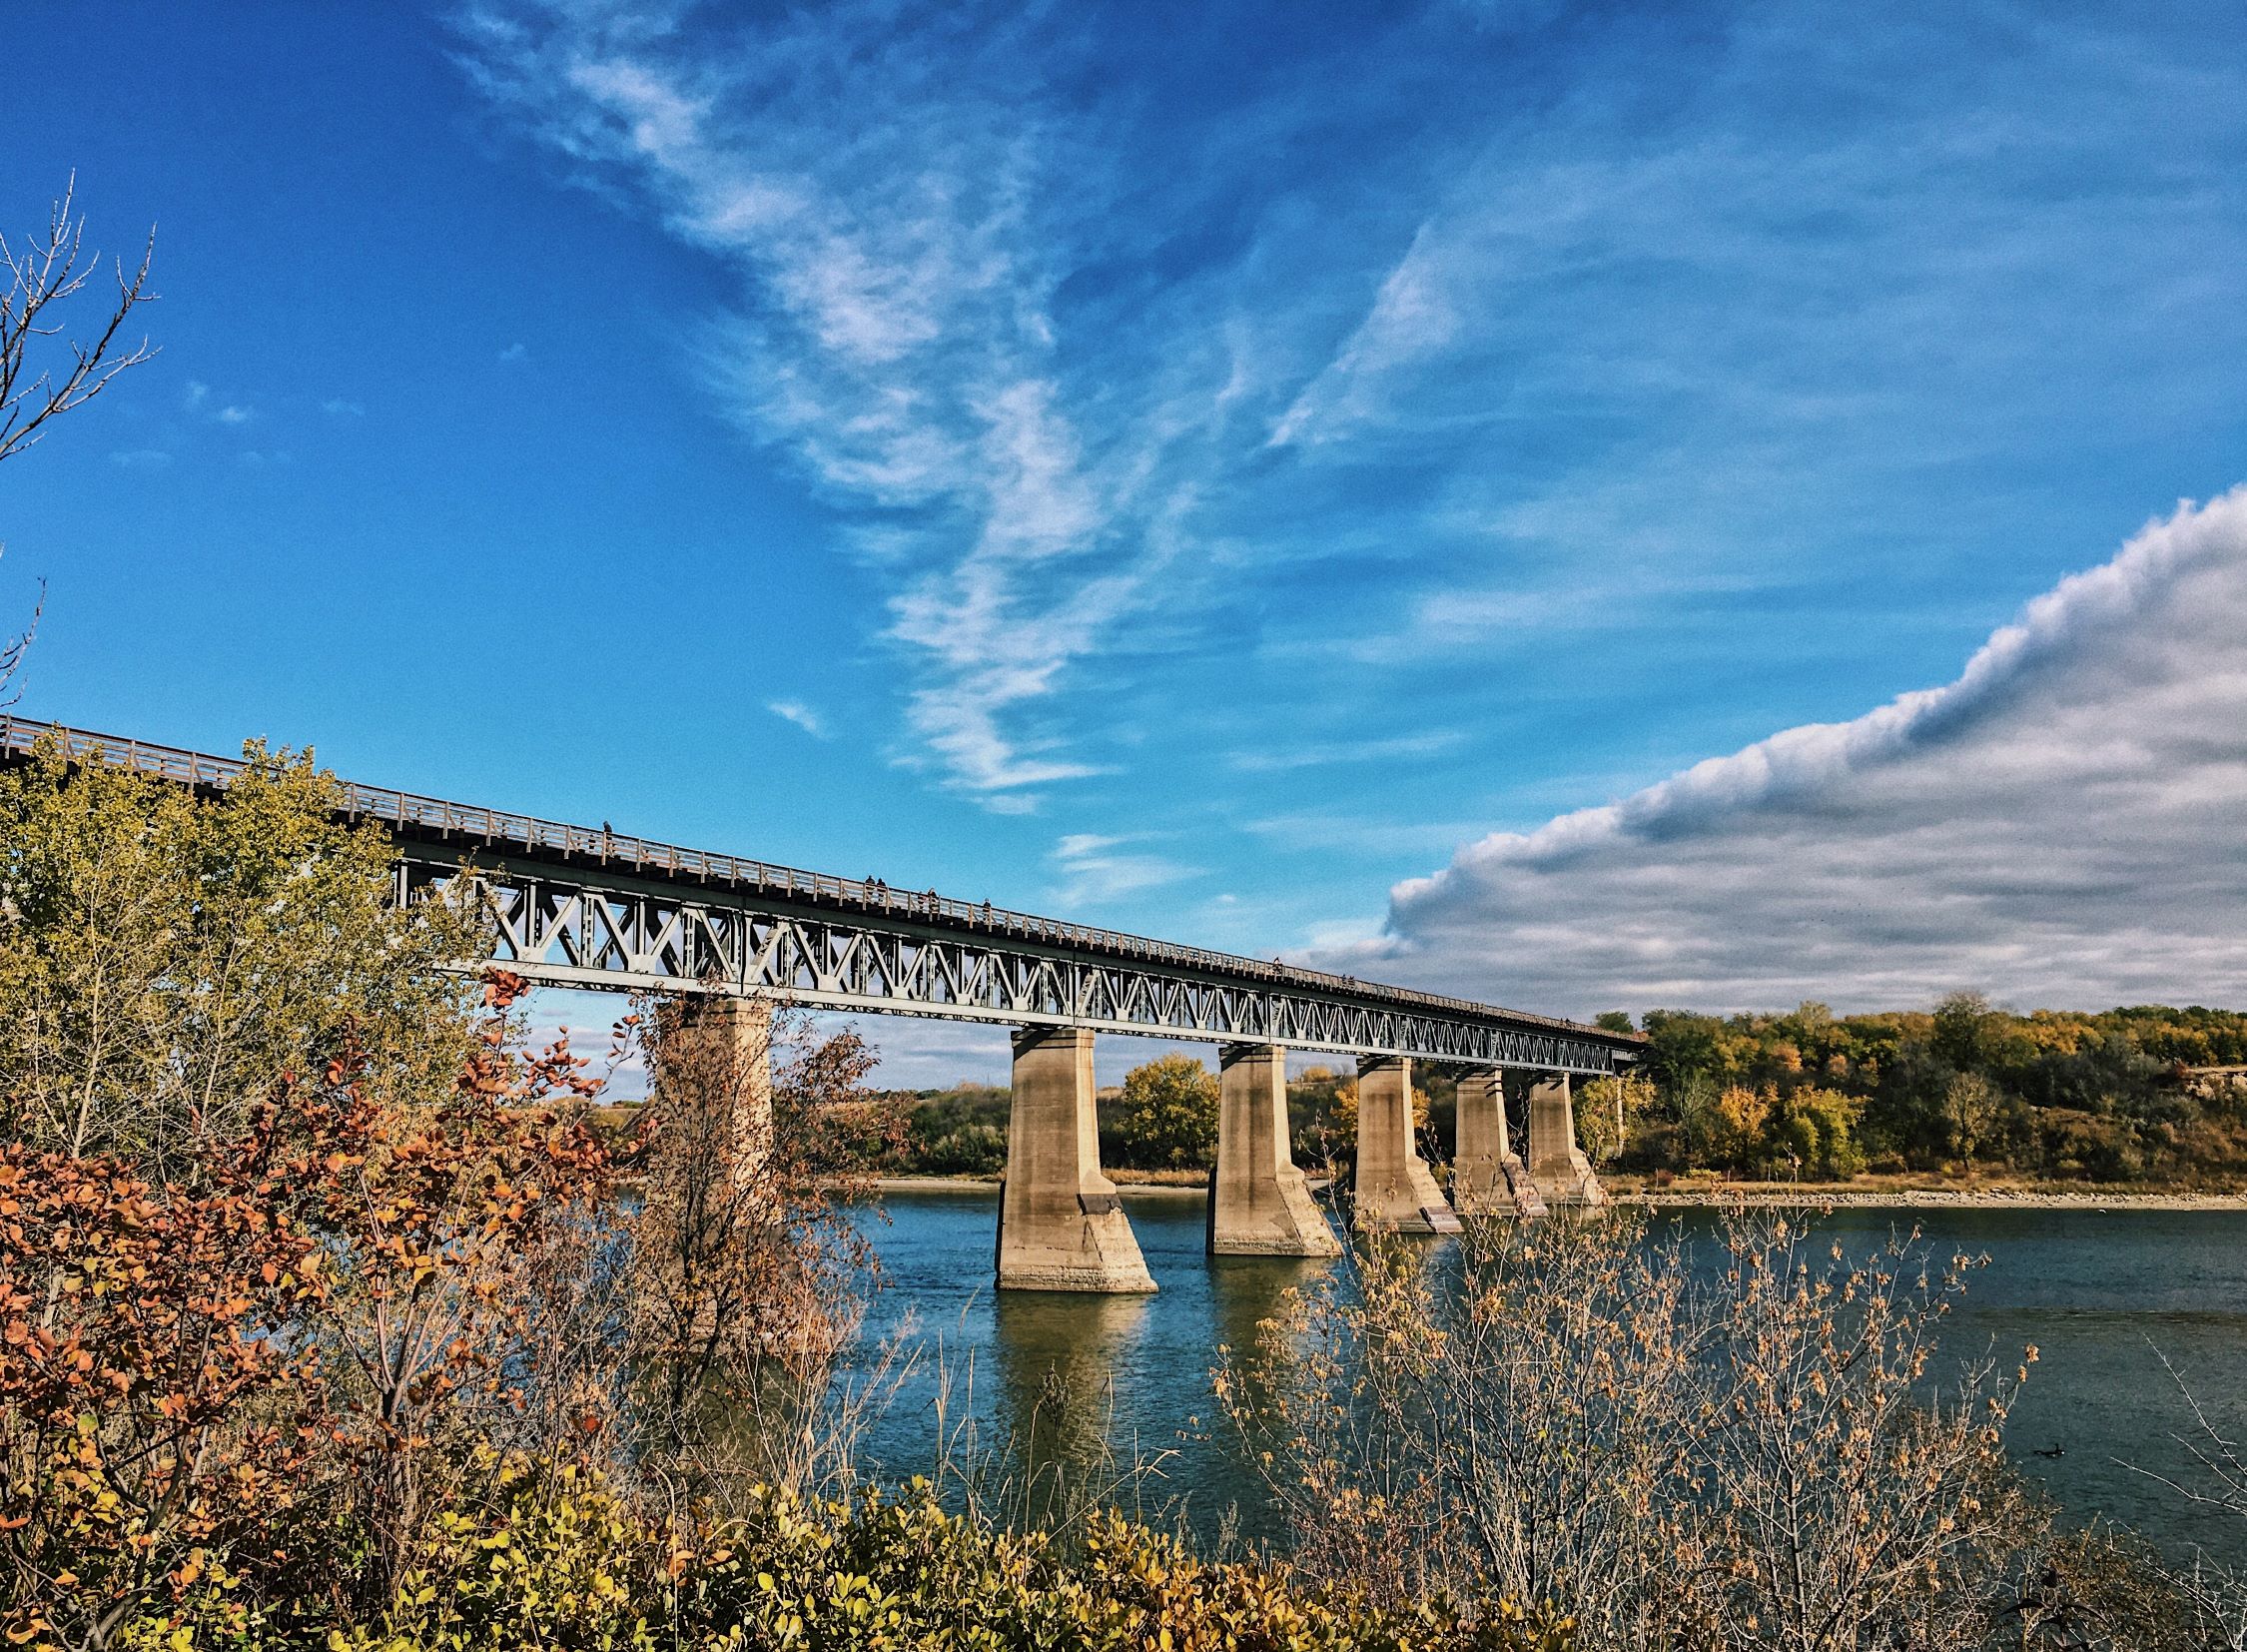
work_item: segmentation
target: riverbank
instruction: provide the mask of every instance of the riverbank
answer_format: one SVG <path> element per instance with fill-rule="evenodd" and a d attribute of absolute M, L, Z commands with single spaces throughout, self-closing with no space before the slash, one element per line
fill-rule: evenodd
<path fill-rule="evenodd" d="M 1898 1177 L 1860 1177 L 1848 1183 L 1781 1183 L 1734 1181 L 1698 1176 L 1664 1184 L 1647 1178 L 1611 1173 L 1602 1175 L 1602 1184 L 1615 1201 L 1657 1208 L 1704 1208 L 1729 1204 L 1850 1208 L 1992 1210 L 2030 1209 L 2190 1211 L 2199 1210 L 2247 1211 L 2247 1190 L 2222 1190 L 2106 1184 Z"/>
<path fill-rule="evenodd" d="M 1159 1176 L 1165 1180 L 1125 1180 L 1132 1173 L 1109 1173 L 1121 1196 L 1127 1198 L 1205 1198 L 1207 1191 L 1205 1173 L 1141 1173 Z M 882 1193 L 937 1194 L 993 1194 L 1003 1185 L 1000 1177 L 937 1177 L 906 1176 L 876 1178 L 875 1189 Z"/>
<path fill-rule="evenodd" d="M 1777 1185 L 1739 1185 L 1681 1190 L 1609 1188 L 1614 1201 L 1656 1208 L 1706 1208 L 1729 1205 L 1894 1209 L 2012 1210 L 2016 1209 L 2194 1211 L 2247 1211 L 2247 1193 L 2157 1192 L 2064 1187 L 2016 1189 L 1913 1187 L 1875 1189 L 1781 1184 Z"/>
<path fill-rule="evenodd" d="M 1625 1179 L 1602 1179 L 1614 1202 L 1657 1208 L 1706 1208 L 1727 1205 L 1887 1209 L 2155 1211 L 2247 1211 L 2247 1191 L 2166 1191 L 2069 1185 L 1957 1185 L 1894 1183 L 1836 1185 L 1696 1182 L 1660 1188 Z M 1124 1198 L 1203 1198 L 1206 1194 L 1205 1172 L 1132 1173 L 1112 1171 L 1111 1178 Z M 998 1177 L 905 1177 L 878 1178 L 878 1192 L 988 1194 L 1001 1185 Z"/>

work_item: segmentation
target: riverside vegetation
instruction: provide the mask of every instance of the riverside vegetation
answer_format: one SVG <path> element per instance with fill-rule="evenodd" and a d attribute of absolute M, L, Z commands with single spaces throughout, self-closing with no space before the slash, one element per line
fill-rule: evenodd
<path fill-rule="evenodd" d="M 1600 1166 L 1665 1185 L 1693 1176 L 1842 1184 L 1863 1176 L 1968 1180 L 1997 1176 L 2061 1185 L 2172 1190 L 2235 1190 L 2247 1184 L 2247 1014 L 2194 1007 L 2010 1014 L 1962 992 L 1929 1010 L 1841 1017 L 1812 1002 L 1784 1015 L 1711 1016 L 1658 1010 L 1643 1018 L 1649 1046 L 1642 1073 L 1580 1086 L 1576 1114 L 1581 1143 Z M 1101 1108 L 1103 1164 L 1144 1173 L 1201 1171 L 1214 1162 L 1218 1101 L 1215 1078 L 1193 1057 L 1169 1056 L 1138 1068 Z M 893 1099 L 903 1125 L 883 1164 L 893 1174 L 998 1176 L 1005 1167 L 1009 1094 L 1002 1088 L 967 1086 Z M 1290 1113 L 1296 1162 L 1345 1170 L 1355 1150 L 1355 1078 L 1314 1066 L 1289 1082 Z M 1453 1085 L 1434 1073 L 1419 1078 L 1415 1107 L 1433 1159 L 1451 1156 Z M 1635 1031 L 1627 1015 L 1602 1016 L 1611 1030 Z"/>
<path fill-rule="evenodd" d="M 474 944 L 475 911 L 439 900 L 392 911 L 380 834 L 335 823 L 333 783 L 305 760 L 252 748 L 244 779 L 214 800 L 46 752 L 0 786 L 0 1629 L 31 1649 L 323 1648 L 336 1652 L 534 1647 L 1480 1648 L 2239 1647 L 2247 1611 L 2235 1579 L 2169 1564 L 2119 1534 L 2066 1530 L 2005 1464 L 1996 1428 L 2034 1353 L 1956 1367 L 1932 1340 L 1970 1265 L 1913 1248 L 1847 1257 L 1789 1219 L 1736 1216 L 1714 1257 L 1661 1245 L 1629 1219 L 1475 1228 L 1449 1251 L 1372 1241 L 1292 1297 L 1255 1347 L 1211 1351 L 1223 1436 L 1263 1480 L 1288 1537 L 1213 1549 L 1127 1507 L 1129 1478 L 1066 1498 L 1015 1495 L 1005 1451 L 943 1455 L 924 1479 L 874 1486 L 854 1471 L 852 1444 L 909 1348 L 842 1370 L 874 1268 L 839 1206 L 915 1122 L 865 1089 L 869 1052 L 781 1017 L 769 1051 L 748 1051 L 653 1003 L 619 1022 L 606 1059 L 645 1054 L 656 1098 L 617 1127 L 594 1128 L 602 1061 L 525 1040 L 522 982 L 497 971 L 467 983 L 436 967 Z M 1128 1087 L 1119 1117 L 1175 1163 L 1201 1152 L 1191 1076 L 1176 1065 Z M 2204 1451 L 2212 1513 L 2247 1514 L 2247 1469 L 2213 1431 Z M 772 1128 L 743 1132 L 750 1062 L 772 1060 Z"/>
<path fill-rule="evenodd" d="M 1847 1179 L 1858 1174 L 2006 1174 L 2052 1181 L 2166 1187 L 2237 1187 L 2247 1180 L 2247 1013 L 2200 1008 L 2133 1007 L 2100 1012 L 2002 1013 L 1974 994 L 1960 992 L 1927 1011 L 1837 1017 L 1821 1004 L 1807 1003 L 1788 1014 L 1720 1018 L 1660 1010 L 1643 1017 L 1650 1050 L 1643 1082 L 1589 1086 L 1582 1125 L 1595 1152 L 1625 1167 L 1659 1174 L 1702 1168 L 1773 1178 Z"/>

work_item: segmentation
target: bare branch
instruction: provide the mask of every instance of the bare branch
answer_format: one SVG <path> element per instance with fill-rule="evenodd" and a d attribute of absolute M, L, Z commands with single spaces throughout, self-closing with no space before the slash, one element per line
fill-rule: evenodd
<path fill-rule="evenodd" d="M 36 444 L 48 420 L 100 394 L 120 373 L 153 359 L 158 351 L 146 338 L 126 349 L 120 337 L 132 311 L 158 297 L 147 289 L 156 237 L 153 225 L 137 266 L 129 275 L 120 260 L 112 264 L 118 293 L 105 321 L 87 343 L 72 337 L 57 349 L 36 342 L 64 337 L 66 327 L 59 310 L 83 290 L 102 260 L 84 249 L 84 217 L 74 215 L 75 173 L 54 205 L 45 232 L 32 232 L 16 247 L 0 234 L 0 267 L 6 270 L 6 289 L 0 293 L 0 460 Z"/>
<path fill-rule="evenodd" d="M 30 618 L 21 632 L 0 642 L 0 711 L 11 707 L 21 698 L 21 688 L 14 683 L 15 676 L 33 642 L 44 607 L 46 588 L 42 579 Z"/>

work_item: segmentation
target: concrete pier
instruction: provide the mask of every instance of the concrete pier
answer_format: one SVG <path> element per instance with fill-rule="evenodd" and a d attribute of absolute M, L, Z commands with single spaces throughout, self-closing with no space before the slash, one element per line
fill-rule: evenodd
<path fill-rule="evenodd" d="M 1411 1106 L 1411 1061 L 1404 1057 L 1368 1057 L 1360 1059 L 1358 1085 L 1358 1152 L 1355 1177 L 1355 1225 L 1362 1231 L 1409 1233 L 1457 1233 L 1461 1226 L 1415 1146 Z"/>
<path fill-rule="evenodd" d="M 1292 1164 L 1285 1080 L 1285 1051 L 1269 1045 L 1232 1044 L 1219 1049 L 1220 1111 L 1217 1157 L 1211 1186 L 1207 1247 L 1210 1254 L 1336 1255 L 1341 1245 L 1309 1190 L 1302 1172 Z"/>
<path fill-rule="evenodd" d="M 1457 1143 L 1452 1192 L 1454 1206 L 1461 1215 L 1533 1217 L 1545 1214 L 1547 1209 L 1524 1162 L 1511 1148 L 1501 1073 L 1493 1070 L 1464 1073 L 1457 1083 Z"/>
<path fill-rule="evenodd" d="M 1577 1141 L 1569 1079 L 1565 1073 L 1542 1080 L 1533 1087 L 1529 1100 L 1530 1174 L 1546 1202 L 1552 1206 L 1595 1207 L 1608 1201 Z"/>
<path fill-rule="evenodd" d="M 1094 1036 L 1091 1030 L 1032 1028 L 1015 1033 L 1009 1159 L 1002 1199 L 998 1250 L 999 1288 L 1128 1293 L 1155 1290 L 1114 1185 L 1101 1172 L 1093 1058 Z"/>
<path fill-rule="evenodd" d="M 773 1150 L 774 1126 L 770 1055 L 773 1005 L 763 998 L 700 994 L 672 999 L 663 1012 L 668 1018 L 659 1042 L 656 1084 L 678 1105 L 697 1114 L 722 1112 L 730 1122 L 730 1149 L 736 1182 L 753 1179 Z"/>

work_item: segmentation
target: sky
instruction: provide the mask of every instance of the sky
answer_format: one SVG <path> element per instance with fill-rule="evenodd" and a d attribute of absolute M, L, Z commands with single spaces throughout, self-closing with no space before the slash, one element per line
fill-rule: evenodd
<path fill-rule="evenodd" d="M 264 735 L 359 778 L 1555 1013 L 1915 1005 L 1966 988 L 2018 1009 L 2247 998 L 2247 13 L 2211 5 L 1395 5 L 744 6 L 517 0 L 446 6 L 79 6 L 27 0 L 11 33 L 40 72 L 0 99 L 0 228 L 30 228 L 73 172 L 94 244 L 124 250 L 155 224 L 158 356 L 0 470 L 0 612 L 48 596 L 21 712 L 206 750 Z M 1004 1076 L 1003 1032 L 895 1021 L 867 1027 L 895 1085 Z M 1105 1078 L 1155 1047 L 1104 1040 Z"/>

